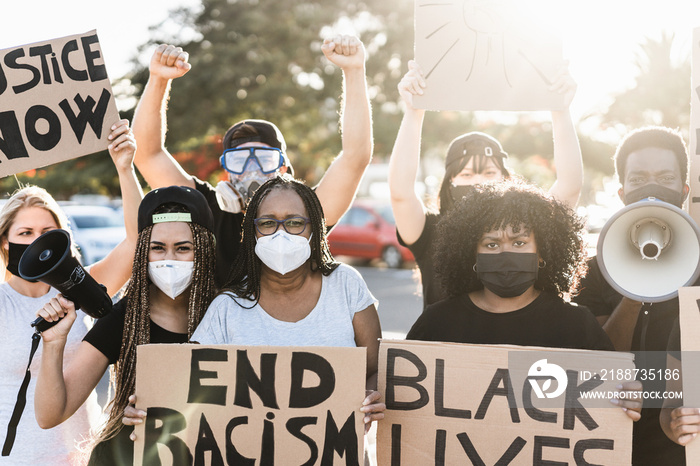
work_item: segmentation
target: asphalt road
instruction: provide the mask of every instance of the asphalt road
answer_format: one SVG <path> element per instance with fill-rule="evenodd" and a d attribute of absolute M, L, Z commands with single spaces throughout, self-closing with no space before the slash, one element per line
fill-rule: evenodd
<path fill-rule="evenodd" d="M 414 272 L 413 268 L 389 269 L 385 267 L 379 267 L 359 266 L 347 261 L 361 273 L 370 290 L 379 302 L 378 310 L 384 338 L 404 338 L 406 334 L 422 311 L 422 297 L 419 283 L 414 277 Z"/>

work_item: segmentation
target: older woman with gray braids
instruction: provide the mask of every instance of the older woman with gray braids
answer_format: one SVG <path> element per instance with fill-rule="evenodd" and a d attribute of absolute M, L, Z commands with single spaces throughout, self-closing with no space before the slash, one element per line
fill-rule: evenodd
<path fill-rule="evenodd" d="M 214 278 L 215 246 L 212 215 L 204 196 L 192 188 L 174 186 L 154 190 L 146 195 L 139 209 L 138 225 L 139 235 L 130 283 L 123 298 L 109 315 L 99 320 L 85 338 L 72 362 L 64 370 L 62 357 L 65 338 L 75 319 L 74 305 L 61 296 L 53 299 L 37 313 L 49 322 L 64 317 L 58 324 L 43 333 L 44 351 L 35 396 L 36 419 L 43 428 L 50 428 L 68 419 L 85 400 L 110 365 L 114 365 L 112 379 L 115 386 L 115 396 L 110 405 L 109 418 L 96 439 L 96 445 L 90 456 L 90 465 L 133 464 L 133 444 L 129 439 L 131 428 L 123 428 L 122 417 L 134 392 L 137 345 L 151 343 L 183 343 L 189 340 L 215 294 Z"/>

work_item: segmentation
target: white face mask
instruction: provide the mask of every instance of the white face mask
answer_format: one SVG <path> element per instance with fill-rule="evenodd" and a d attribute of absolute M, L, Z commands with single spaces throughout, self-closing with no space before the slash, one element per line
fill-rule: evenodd
<path fill-rule="evenodd" d="M 148 267 L 149 278 L 161 291 L 172 299 L 174 299 L 187 289 L 190 285 L 192 280 L 194 265 L 193 261 L 162 260 L 158 261 L 149 262 Z"/>
<path fill-rule="evenodd" d="M 220 181 L 216 187 L 216 194 L 217 202 L 222 211 L 233 213 L 238 213 L 243 212 L 245 206 L 243 197 L 238 192 L 229 181 Z"/>
<path fill-rule="evenodd" d="M 255 248 L 255 252 L 262 262 L 271 269 L 283 275 L 301 266 L 309 259 L 311 252 L 309 241 L 306 237 L 299 235 L 292 235 L 281 229 L 274 234 L 267 236 L 263 236 L 257 239 L 257 243 Z"/>

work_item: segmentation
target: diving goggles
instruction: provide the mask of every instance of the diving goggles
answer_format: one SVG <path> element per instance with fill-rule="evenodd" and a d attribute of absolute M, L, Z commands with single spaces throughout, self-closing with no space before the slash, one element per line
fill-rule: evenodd
<path fill-rule="evenodd" d="M 244 173 L 252 160 L 257 164 L 262 173 L 267 174 L 273 173 L 285 165 L 286 156 L 280 149 L 268 147 L 247 147 L 243 148 L 236 148 L 225 150 L 220 159 L 221 164 L 225 170 L 230 173 L 240 175 Z"/>

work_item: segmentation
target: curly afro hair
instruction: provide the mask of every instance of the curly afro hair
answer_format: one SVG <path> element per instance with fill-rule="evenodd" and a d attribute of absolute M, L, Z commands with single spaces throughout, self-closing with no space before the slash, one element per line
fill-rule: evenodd
<path fill-rule="evenodd" d="M 517 233 L 522 227 L 534 235 L 540 257 L 545 261 L 545 266 L 539 270 L 535 288 L 561 296 L 575 293 L 580 279 L 586 272 L 586 255 L 583 237 L 584 221 L 569 208 L 541 189 L 518 180 L 511 179 L 498 183 L 474 186 L 472 190 L 455 204 L 454 208 L 442 216 L 437 226 L 437 236 L 435 258 L 436 272 L 445 292 L 451 297 L 484 288 L 473 269 L 476 259 L 477 246 L 484 233 L 510 226 Z"/>

